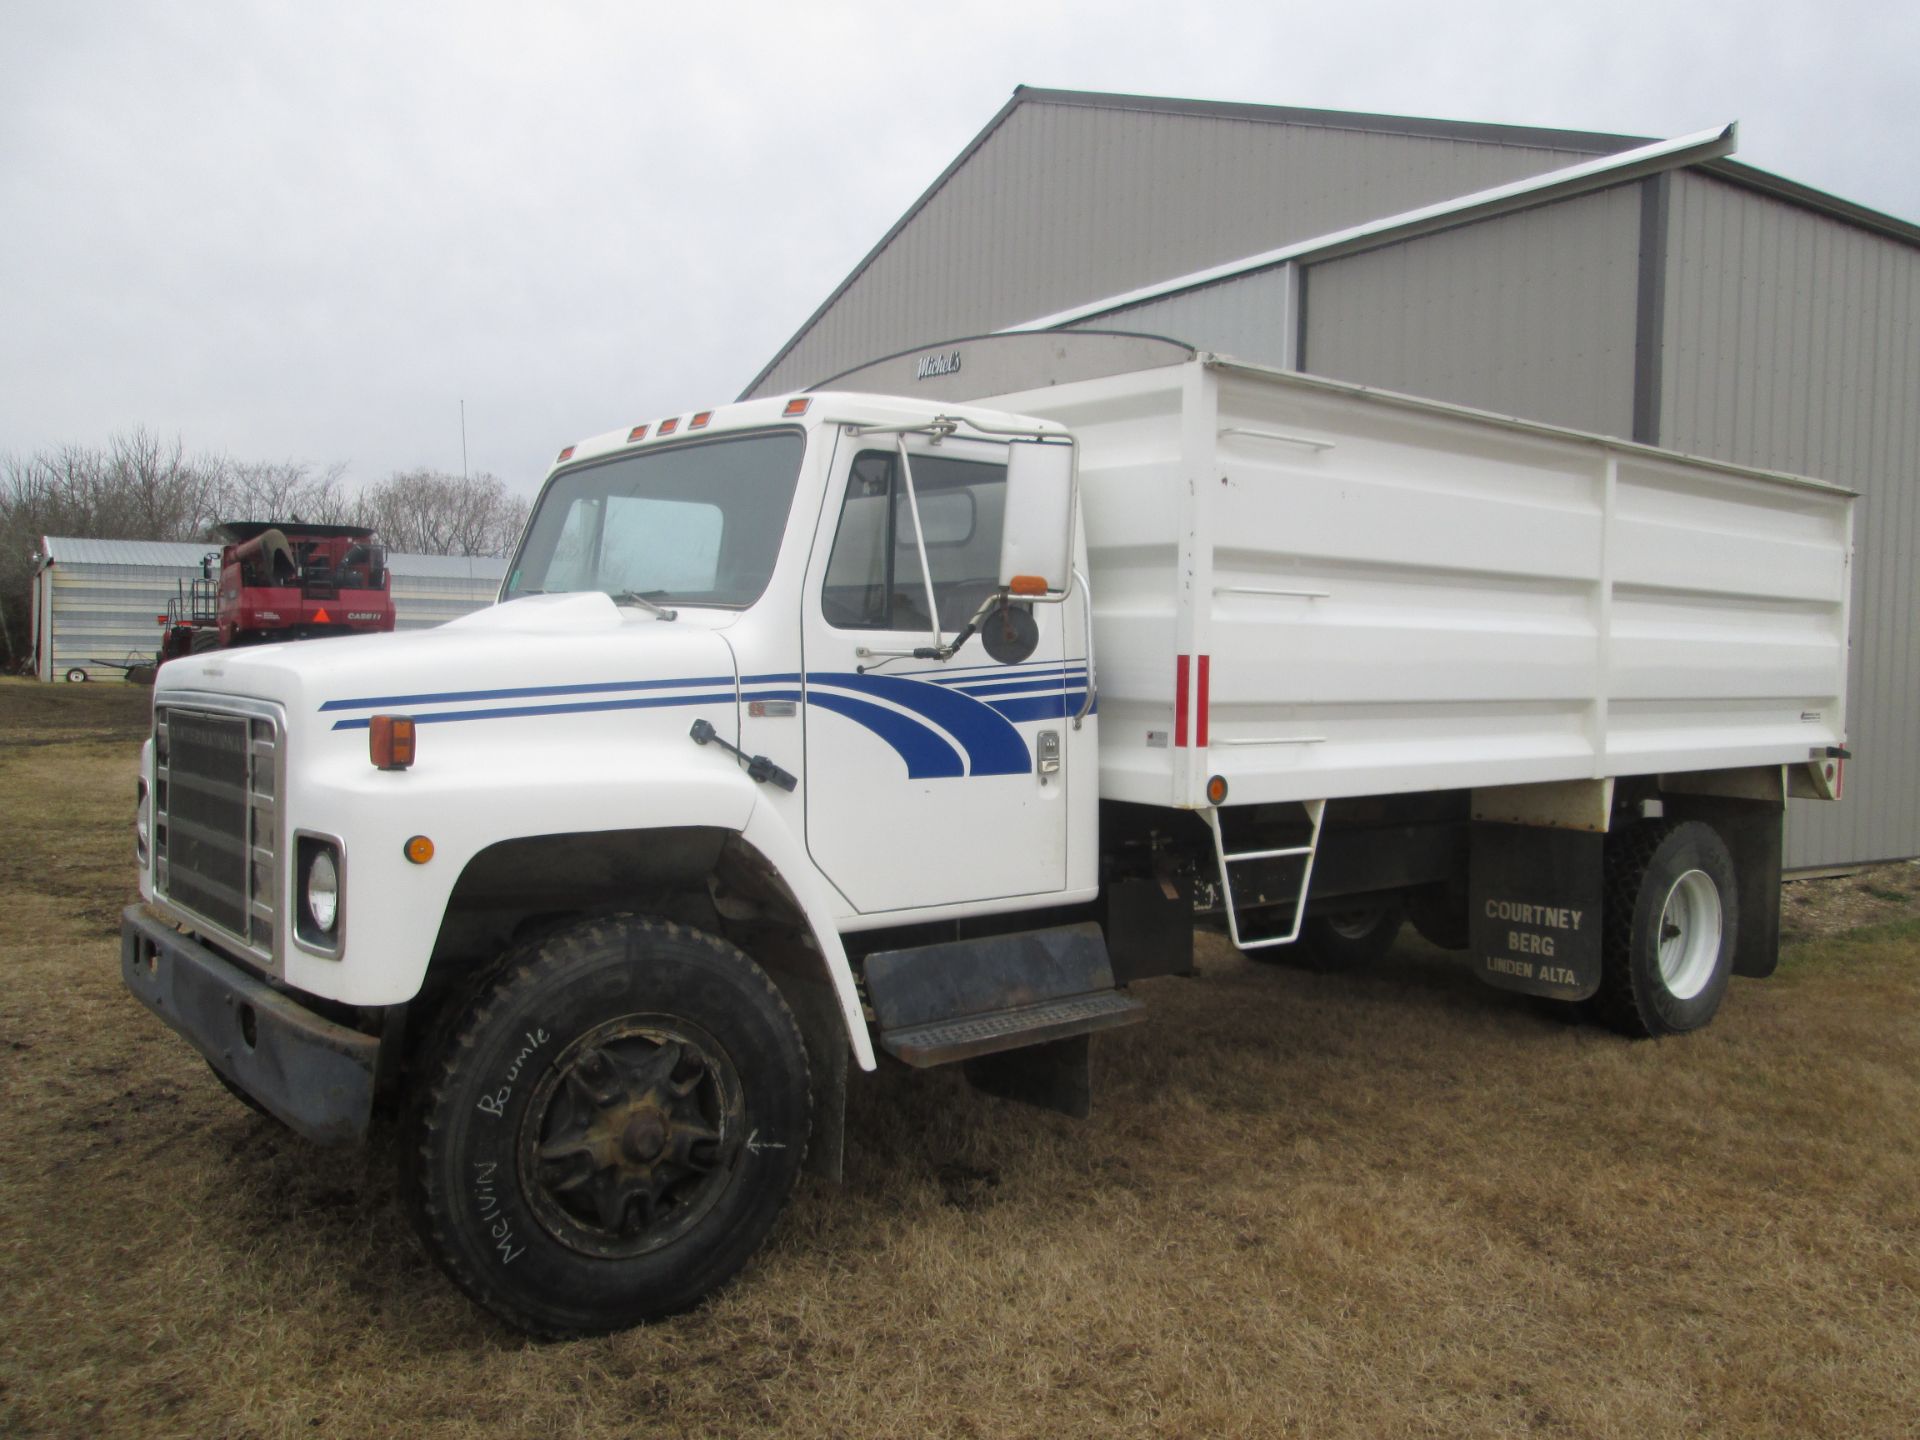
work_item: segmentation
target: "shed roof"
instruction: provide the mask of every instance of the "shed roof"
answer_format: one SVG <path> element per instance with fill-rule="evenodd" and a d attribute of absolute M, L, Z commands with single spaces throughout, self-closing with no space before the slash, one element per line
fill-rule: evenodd
<path fill-rule="evenodd" d="M 1022 86 L 902 215 L 742 391 L 742 399 L 754 393 L 913 221 L 1022 105 L 1044 105 L 1220 119 L 1545 149 L 1609 156 L 1660 143 L 1650 137 L 1307 108 L 1039 88 Z M 1695 167 L 1721 179 L 1920 247 L 1920 226 L 1725 158 L 1716 158 Z"/>

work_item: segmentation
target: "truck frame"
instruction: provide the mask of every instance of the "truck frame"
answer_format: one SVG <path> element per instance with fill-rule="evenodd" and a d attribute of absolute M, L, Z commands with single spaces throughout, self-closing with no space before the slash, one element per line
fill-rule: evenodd
<path fill-rule="evenodd" d="M 533 1335 L 592 1334 L 687 1309 L 739 1271 L 775 1224 L 802 1169 L 838 1176 L 849 1070 L 954 1064 L 988 1093 L 1086 1115 L 1091 1036 L 1146 1017 L 1133 981 L 1192 970 L 1195 923 L 1220 927 L 1249 957 L 1352 964 L 1387 948 L 1406 919 L 1490 984 L 1571 1005 L 1632 1037 L 1681 1035 L 1711 1021 L 1734 974 L 1765 976 L 1777 961 L 1781 834 L 1787 797 L 1837 798 L 1843 779 L 1852 496 L 1838 487 L 1239 363 L 1158 337 L 1095 332 L 972 338 L 883 359 L 795 395 L 650 420 L 562 450 L 493 607 L 429 632 L 249 648 L 174 662 L 161 673 L 137 796 L 141 896 L 123 917 L 124 981 L 237 1091 L 312 1141 L 359 1142 L 380 1108 L 399 1115 L 403 1177 L 426 1249 L 477 1303 Z"/>

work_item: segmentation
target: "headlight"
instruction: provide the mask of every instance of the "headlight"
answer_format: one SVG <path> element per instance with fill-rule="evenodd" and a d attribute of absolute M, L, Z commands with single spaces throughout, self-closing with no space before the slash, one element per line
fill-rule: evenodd
<path fill-rule="evenodd" d="M 341 952 L 343 865 L 340 842 L 332 838 L 302 832 L 296 836 L 294 885 L 296 889 L 292 918 L 296 938 L 309 949 L 334 958 Z"/>
<path fill-rule="evenodd" d="M 309 866 L 305 886 L 307 914 L 314 927 L 322 934 L 331 934 L 338 916 L 339 896 L 337 867 L 330 850 L 318 848 Z"/>

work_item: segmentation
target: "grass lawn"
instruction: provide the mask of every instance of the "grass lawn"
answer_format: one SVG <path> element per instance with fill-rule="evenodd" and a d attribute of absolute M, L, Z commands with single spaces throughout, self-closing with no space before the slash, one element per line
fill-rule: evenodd
<path fill-rule="evenodd" d="M 1632 1043 L 1482 987 L 1454 959 L 1412 938 L 1367 973 L 1324 975 L 1251 963 L 1214 938 L 1202 941 L 1200 977 L 1141 984 L 1151 1022 L 1095 1040 L 1096 1114 L 1084 1123 L 979 1096 L 946 1071 L 854 1076 L 844 1185 L 807 1181 L 769 1246 L 738 1281 L 693 1315 L 613 1337 L 558 1345 L 523 1342 L 470 1306 L 424 1258 L 398 1208 L 389 1145 L 337 1152 L 312 1148 L 229 1098 L 189 1047 L 121 990 L 117 913 L 132 897 L 132 779 L 149 696 L 130 687 L 0 681 L 0 1126 L 0 1433 L 15 1436 L 883 1436 L 1916 1435 L 1920 1422 L 1920 866 L 1789 886 L 1787 957 L 1772 980 L 1736 979 L 1715 1025 L 1685 1040 Z"/>

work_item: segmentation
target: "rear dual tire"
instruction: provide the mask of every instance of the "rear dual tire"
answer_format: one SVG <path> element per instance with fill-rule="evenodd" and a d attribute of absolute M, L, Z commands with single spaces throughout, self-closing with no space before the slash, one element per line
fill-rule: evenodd
<path fill-rule="evenodd" d="M 1397 938 L 1405 918 L 1405 907 L 1396 899 L 1384 903 L 1308 917 L 1302 922 L 1299 937 L 1293 944 L 1245 951 L 1251 959 L 1267 963 L 1287 964 L 1322 972 L 1345 970 L 1368 966 L 1386 955 Z"/>
<path fill-rule="evenodd" d="M 1602 985 L 1589 1003 L 1596 1017 L 1625 1035 L 1647 1037 L 1685 1033 L 1705 1026 L 1719 1010 L 1729 984 L 1737 938 L 1738 893 L 1732 856 L 1718 833 L 1697 820 L 1641 823 L 1610 836 L 1605 851 Z"/>

